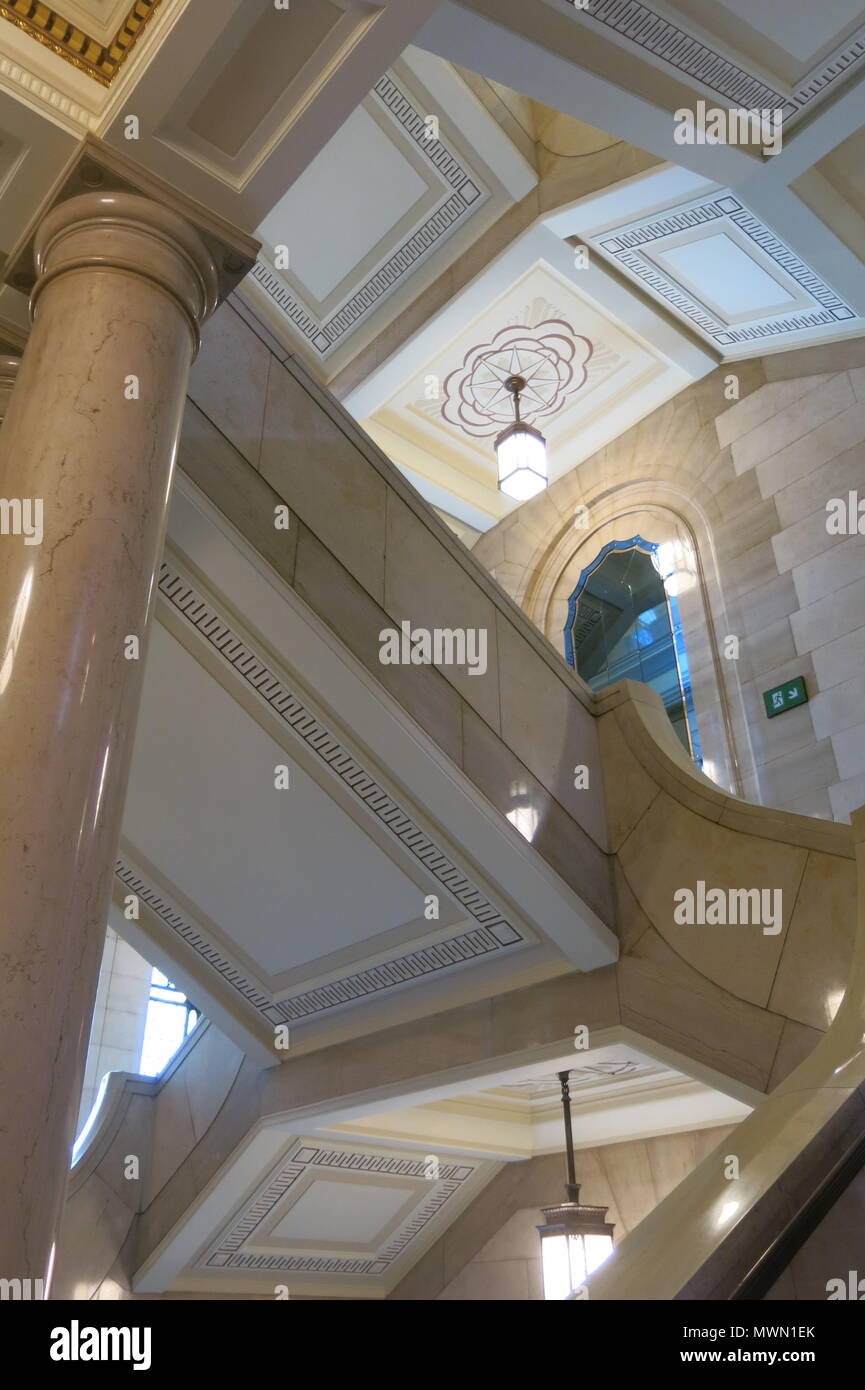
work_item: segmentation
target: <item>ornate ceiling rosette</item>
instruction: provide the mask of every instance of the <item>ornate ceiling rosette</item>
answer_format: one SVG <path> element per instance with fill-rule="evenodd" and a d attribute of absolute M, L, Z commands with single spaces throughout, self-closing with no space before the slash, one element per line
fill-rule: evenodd
<path fill-rule="evenodd" d="M 521 376 L 528 383 L 521 395 L 522 416 L 534 424 L 560 410 L 567 398 L 582 387 L 587 378 L 587 365 L 594 351 L 590 339 L 575 333 L 565 320 L 546 320 L 534 326 L 510 325 L 497 332 L 490 342 L 477 345 L 468 351 L 461 366 L 447 377 L 443 386 L 444 401 L 440 412 L 445 420 L 474 438 L 491 437 L 513 421 L 513 397 L 504 384 L 512 376 Z"/>

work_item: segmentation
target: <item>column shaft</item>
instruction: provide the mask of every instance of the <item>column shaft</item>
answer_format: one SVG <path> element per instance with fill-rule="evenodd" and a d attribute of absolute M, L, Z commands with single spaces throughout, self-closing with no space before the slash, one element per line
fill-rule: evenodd
<path fill-rule="evenodd" d="M 0 1175 L 3 1215 L 0 1225 L 0 1277 L 46 1278 L 64 1194 L 105 928 L 145 653 L 188 373 L 197 340 L 197 324 L 212 305 L 216 276 L 204 245 L 181 219 L 138 197 L 95 195 L 70 200 L 49 214 L 38 235 L 34 321 L 0 438 L 0 497 L 20 500 L 31 533 L 0 536 L 0 767 L 4 776 L 0 817 Z"/>

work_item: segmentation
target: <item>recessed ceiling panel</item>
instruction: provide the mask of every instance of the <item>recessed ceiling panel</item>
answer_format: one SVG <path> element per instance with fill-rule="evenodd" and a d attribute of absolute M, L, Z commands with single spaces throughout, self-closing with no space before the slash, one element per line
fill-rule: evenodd
<path fill-rule="evenodd" d="M 404 874 L 166 630 L 157 623 L 152 634 L 124 825 L 124 837 L 192 900 L 229 941 L 234 940 L 265 976 L 273 976 L 423 916 L 423 896 Z M 276 770 L 284 764 L 290 769 L 288 790 L 275 789 Z"/>
<path fill-rule="evenodd" d="M 361 107 L 355 112 L 262 224 L 258 234 L 272 246 L 283 245 L 289 250 L 291 276 L 321 306 L 334 289 L 391 234 L 396 236 L 398 222 L 430 192 L 430 180 L 423 177 L 368 110 Z"/>
<path fill-rule="evenodd" d="M 689 285 L 706 302 L 714 304 L 729 322 L 743 315 L 751 317 L 758 313 L 773 312 L 795 305 L 796 298 L 726 234 L 716 234 L 667 248 L 658 258 L 678 280 Z"/>
<path fill-rule="evenodd" d="M 209 85 L 188 118 L 188 127 L 192 132 L 227 154 L 236 155 L 274 106 L 285 90 L 344 16 L 344 11 L 328 0 L 291 0 L 289 17 L 272 5 L 265 8 L 250 28 L 247 15 L 241 11 L 235 28 L 248 30 L 232 51 L 230 59 Z"/>

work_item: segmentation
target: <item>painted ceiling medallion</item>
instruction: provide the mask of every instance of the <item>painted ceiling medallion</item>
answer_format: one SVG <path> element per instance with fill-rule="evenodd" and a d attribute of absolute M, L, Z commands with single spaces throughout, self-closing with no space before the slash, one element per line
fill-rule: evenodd
<path fill-rule="evenodd" d="M 0 18 L 4 18 L 102 85 L 109 86 L 162 0 L 137 0 L 131 5 L 113 38 L 106 44 L 88 35 L 59 12 L 38 0 L 0 0 Z"/>
<path fill-rule="evenodd" d="M 503 426 L 513 423 L 513 398 L 505 384 L 516 375 L 525 379 L 526 387 L 521 393 L 521 404 L 524 417 L 534 423 L 557 412 L 568 397 L 583 386 L 587 378 L 587 365 L 594 351 L 592 341 L 574 331 L 565 320 L 546 320 L 534 326 L 510 325 L 496 333 L 490 342 L 474 346 L 467 353 L 461 366 L 447 377 L 443 385 L 444 403 L 441 408 L 442 418 L 476 439 L 498 434 Z"/>

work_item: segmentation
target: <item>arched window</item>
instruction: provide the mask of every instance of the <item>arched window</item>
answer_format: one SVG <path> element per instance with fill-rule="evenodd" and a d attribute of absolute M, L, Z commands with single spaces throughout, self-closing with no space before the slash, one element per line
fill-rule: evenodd
<path fill-rule="evenodd" d="M 664 574 L 665 562 L 658 545 L 635 535 L 627 540 L 609 542 L 582 574 L 570 598 L 565 633 L 566 660 L 595 692 L 626 678 L 647 683 L 659 693 L 676 733 L 696 763 L 702 767 L 702 756 L 674 579 Z"/>

